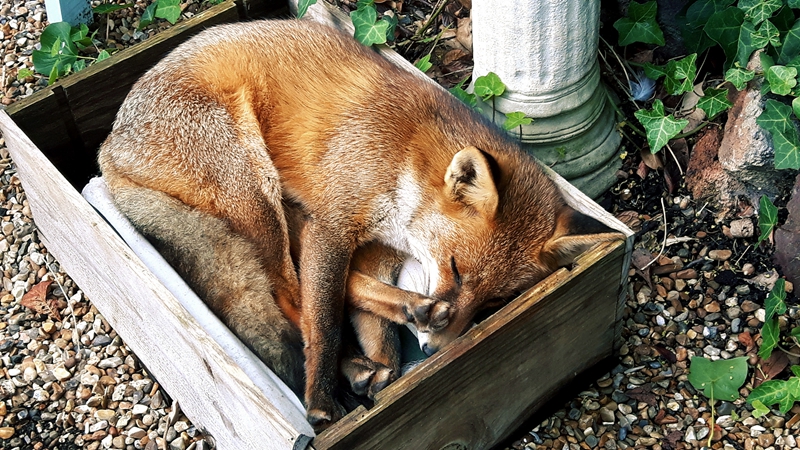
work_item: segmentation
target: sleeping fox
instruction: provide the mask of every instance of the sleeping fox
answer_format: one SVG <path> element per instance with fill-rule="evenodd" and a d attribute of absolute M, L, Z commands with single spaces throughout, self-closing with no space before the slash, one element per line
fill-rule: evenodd
<path fill-rule="evenodd" d="M 146 73 L 134 86 L 119 111 L 112 131 L 101 147 L 98 162 L 118 206 L 145 235 L 169 248 L 182 274 L 245 340 L 291 341 L 292 323 L 299 325 L 304 355 L 304 396 L 309 422 L 321 431 L 344 414 L 335 398 L 346 290 L 363 286 L 362 297 L 378 301 L 398 292 L 371 288 L 370 281 L 348 274 L 355 250 L 372 242 L 419 259 L 430 279 L 427 291 L 433 300 L 411 309 L 391 300 L 376 308 L 379 317 L 433 324 L 426 350 L 430 354 L 462 333 L 481 306 L 522 292 L 599 241 L 617 239 L 621 236 L 569 207 L 552 181 L 543 174 L 536 162 L 500 130 L 441 89 L 396 66 L 335 29 L 309 22 L 290 20 L 237 23 L 210 28 L 185 42 Z M 178 205 L 224 225 L 226 232 L 215 244 L 199 250 L 191 241 L 209 242 L 203 227 L 191 228 L 168 217 Z M 238 279 L 237 260 L 256 259 L 264 283 L 256 296 Z M 303 216 L 293 261 L 286 213 L 287 205 L 298 208 Z M 294 354 L 273 343 L 274 352 L 262 356 L 272 367 L 279 367 Z M 262 316 L 290 322 L 276 328 L 270 320 L 255 320 L 254 310 L 267 310 Z M 200 258 L 201 250 L 215 256 Z"/>

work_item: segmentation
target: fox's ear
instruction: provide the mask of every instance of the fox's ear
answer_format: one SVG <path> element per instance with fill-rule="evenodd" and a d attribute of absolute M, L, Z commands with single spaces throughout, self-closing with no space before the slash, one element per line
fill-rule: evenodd
<path fill-rule="evenodd" d="M 556 226 L 553 234 L 545 244 L 542 251 L 550 260 L 555 262 L 556 267 L 563 267 L 571 264 L 575 258 L 597 243 L 621 239 L 625 239 L 623 234 L 603 224 L 597 220 L 573 209 L 568 206 L 563 206 L 559 211 L 556 218 Z"/>
<path fill-rule="evenodd" d="M 451 200 L 473 208 L 485 219 L 493 219 L 497 210 L 498 202 L 498 195 L 490 164 L 489 156 L 475 147 L 470 146 L 456 153 L 447 170 L 444 178 L 445 186 L 445 195 Z"/>

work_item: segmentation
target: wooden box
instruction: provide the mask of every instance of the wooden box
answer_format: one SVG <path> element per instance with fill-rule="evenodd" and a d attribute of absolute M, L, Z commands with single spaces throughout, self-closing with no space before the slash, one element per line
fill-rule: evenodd
<path fill-rule="evenodd" d="M 198 322 L 78 192 L 96 171 L 96 148 L 110 129 L 115 112 L 133 81 L 165 52 L 202 27 L 240 18 L 230 0 L 176 26 L 139 45 L 72 76 L 0 113 L 0 127 L 21 179 L 43 242 L 153 375 L 199 429 L 213 437 L 220 449 L 465 449 L 487 448 L 507 437 L 563 386 L 583 371 L 613 354 L 620 332 L 632 237 L 632 232 L 553 172 L 553 176 L 572 206 L 625 233 L 627 240 L 599 245 L 580 257 L 572 270 L 560 270 L 503 308 L 380 393 L 372 409 L 359 408 L 316 438 L 294 403 L 280 392 L 263 388 Z M 390 60 L 411 66 L 395 54 Z"/>

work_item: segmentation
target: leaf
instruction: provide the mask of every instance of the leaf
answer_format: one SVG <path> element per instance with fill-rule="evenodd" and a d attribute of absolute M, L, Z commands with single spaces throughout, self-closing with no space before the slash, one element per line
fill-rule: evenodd
<path fill-rule="evenodd" d="M 155 17 L 155 12 L 158 5 L 158 0 L 156 0 L 147 7 L 143 13 L 140 19 L 139 25 L 137 26 L 137 30 L 140 31 L 152 23 Z"/>
<path fill-rule="evenodd" d="M 78 50 L 72 42 L 71 37 L 72 28 L 68 22 L 56 22 L 49 25 L 43 30 L 40 37 L 41 49 L 49 49 L 54 48 L 57 41 L 59 42 L 58 49 L 59 52 L 66 52 L 76 55 Z"/>
<path fill-rule="evenodd" d="M 500 79 L 495 73 L 491 72 L 479 77 L 475 80 L 473 92 L 485 101 L 489 100 L 493 97 L 497 97 L 503 94 L 506 88 L 505 84 Z"/>
<path fill-rule="evenodd" d="M 134 4 L 120 4 L 104 3 L 99 5 L 92 8 L 92 12 L 99 14 L 106 14 L 115 11 L 127 8 L 134 6 Z"/>
<path fill-rule="evenodd" d="M 800 20 L 794 22 L 790 30 L 786 33 L 778 57 L 778 64 L 786 64 L 800 54 Z"/>
<path fill-rule="evenodd" d="M 763 326 L 761 331 L 762 343 L 758 353 L 759 357 L 766 360 L 771 356 L 773 350 L 778 344 L 780 336 L 779 335 L 779 325 L 778 318 L 776 317 L 766 321 Z"/>
<path fill-rule="evenodd" d="M 788 6 L 791 8 L 800 8 L 800 0 L 788 0 Z"/>
<path fill-rule="evenodd" d="M 741 91 L 746 87 L 746 83 L 754 78 L 755 72 L 736 67 L 728 70 L 725 74 L 725 80 L 729 81 L 735 86 L 737 90 Z"/>
<path fill-rule="evenodd" d="M 770 410 L 759 400 L 755 400 L 751 403 L 754 408 L 753 415 L 755 418 L 759 418 L 767 414 Z M 748 402 L 750 402 L 750 398 L 748 396 Z"/>
<path fill-rule="evenodd" d="M 697 107 L 703 110 L 709 120 L 713 120 L 716 116 L 730 108 L 732 104 L 727 97 L 728 91 L 725 89 L 719 89 L 707 88 L 704 92 L 704 96 L 699 99 L 697 103 Z"/>
<path fill-rule="evenodd" d="M 747 18 L 751 20 L 756 25 L 769 18 L 782 6 L 782 0 L 739 0 L 738 7 L 744 11 Z"/>
<path fill-rule="evenodd" d="M 698 0 L 689 7 L 686 13 L 687 21 L 687 25 L 694 28 L 703 27 L 714 13 L 724 10 L 735 2 L 735 0 Z"/>
<path fill-rule="evenodd" d="M 792 101 L 792 108 L 795 118 L 796 118 L 800 119 L 800 97 L 795 97 Z"/>
<path fill-rule="evenodd" d="M 72 63 L 72 69 L 74 72 L 78 72 L 82 70 L 86 67 L 86 64 L 84 59 L 77 59 L 73 65 Z"/>
<path fill-rule="evenodd" d="M 773 99 L 767 99 L 764 110 L 756 120 L 757 124 L 774 135 L 777 132 L 785 133 L 789 131 L 794 131 L 794 126 L 791 118 L 793 113 L 791 107 Z"/>
<path fill-rule="evenodd" d="M 685 119 L 678 120 L 671 116 L 665 117 L 663 104 L 660 100 L 656 100 L 653 104 L 653 109 L 648 111 L 643 109 L 637 110 L 634 114 L 641 124 L 645 127 L 647 138 L 651 153 L 656 153 L 662 148 L 686 126 L 690 122 Z"/>
<path fill-rule="evenodd" d="M 688 379 L 697 390 L 703 390 L 704 395 L 711 400 L 718 400 L 735 401 L 739 396 L 739 389 L 744 383 L 748 372 L 747 357 L 741 357 L 724 360 L 712 361 L 702 357 L 692 357 Z"/>
<path fill-rule="evenodd" d="M 765 316 L 766 320 L 769 320 L 777 315 L 781 315 L 785 313 L 787 309 L 785 302 L 786 295 L 785 288 L 785 279 L 779 278 L 765 301 Z M 773 204 L 772 220 L 776 220 L 777 209 Z M 771 204 L 765 195 L 761 197 L 762 202 L 765 200 Z M 762 208 L 765 205 L 762 203 Z M 760 220 L 758 225 L 761 225 Z"/>
<path fill-rule="evenodd" d="M 769 20 L 765 20 L 758 29 L 752 36 L 753 40 L 753 44 L 755 48 L 762 48 L 769 44 L 776 48 L 781 45 L 780 38 L 780 32 L 776 26 Z"/>
<path fill-rule="evenodd" d="M 299 0 L 298 3 L 298 7 L 297 18 L 299 19 L 303 17 L 306 13 L 309 7 L 312 5 L 317 3 L 317 0 Z"/>
<path fill-rule="evenodd" d="M 656 12 L 657 6 L 655 0 L 642 4 L 631 0 L 628 9 L 628 17 L 624 17 L 617 20 L 613 25 L 615 29 L 619 32 L 619 45 L 625 46 L 635 42 L 640 42 L 650 44 L 665 45 L 664 35 L 656 20 Z"/>
<path fill-rule="evenodd" d="M 522 125 L 529 125 L 533 119 L 529 117 L 526 117 L 524 112 L 512 112 L 505 114 L 506 120 L 502 126 L 504 130 L 508 131 L 512 129 L 516 128 Z"/>
<path fill-rule="evenodd" d="M 758 40 L 754 24 L 748 20 L 745 20 L 739 30 L 739 35 L 735 63 L 741 66 L 746 66 L 752 53 L 757 49 L 763 47 L 763 45 L 759 46 L 757 42 Z"/>
<path fill-rule="evenodd" d="M 168 20 L 171 24 L 175 24 L 180 17 L 181 13 L 180 6 L 180 0 L 158 0 L 158 5 L 155 12 L 155 17 L 156 17 Z"/>
<path fill-rule="evenodd" d="M 771 92 L 778 95 L 788 95 L 797 84 L 796 75 L 797 77 L 797 69 L 793 67 L 789 67 L 780 65 L 772 65 L 766 72 L 766 78 L 769 84 Z"/>
<path fill-rule="evenodd" d="M 373 5 L 361 7 L 349 14 L 355 28 L 354 37 L 361 43 L 366 46 L 371 46 L 375 44 L 384 44 L 387 40 L 387 33 L 389 26 L 389 22 L 385 20 L 377 21 L 377 11 Z"/>
<path fill-rule="evenodd" d="M 99 62 L 104 60 L 110 57 L 111 56 L 108 51 L 104 49 L 99 53 L 97 58 L 96 61 Z"/>
<path fill-rule="evenodd" d="M 24 67 L 20 69 L 19 68 L 17 75 L 17 80 L 20 81 L 24 80 L 26 78 L 34 76 L 34 72 L 31 69 Z"/>
<path fill-rule="evenodd" d="M 761 402 L 764 405 L 771 405 L 778 404 L 780 410 L 782 414 L 786 414 L 792 407 L 794 403 L 800 399 L 800 377 L 794 376 L 785 381 L 781 380 L 770 380 L 763 383 L 752 391 L 748 397 L 747 402 L 752 404 L 757 401 Z"/>
<path fill-rule="evenodd" d="M 790 335 L 794 337 L 800 337 L 800 327 L 796 327 L 791 330 Z"/>
<path fill-rule="evenodd" d="M 475 108 L 477 105 L 477 95 L 470 93 L 463 89 L 464 84 L 469 77 L 469 76 L 460 81 L 458 84 L 449 89 L 449 92 L 461 101 L 466 104 L 472 108 Z"/>
<path fill-rule="evenodd" d="M 675 60 L 669 61 L 666 67 L 666 72 L 665 87 L 670 95 L 678 95 L 692 90 L 694 79 L 696 75 L 696 62 L 697 54 L 691 54 L 679 60 Z"/>
<path fill-rule="evenodd" d="M 738 8 L 731 7 L 714 13 L 709 19 L 704 28 L 707 35 L 721 46 L 726 56 L 725 70 L 732 66 L 737 57 L 740 30 L 744 22 L 744 12 Z"/>
<path fill-rule="evenodd" d="M 800 143 L 795 129 L 790 129 L 786 133 L 780 132 L 772 134 L 773 143 L 775 148 L 775 169 L 800 169 Z"/>
<path fill-rule="evenodd" d="M 426 72 L 432 67 L 432 63 L 430 63 L 430 59 L 431 55 L 430 53 L 424 56 L 417 61 L 414 65 L 422 72 Z"/>
<path fill-rule="evenodd" d="M 762 195 L 759 204 L 759 224 L 760 234 L 757 245 L 769 236 L 777 222 L 777 209 L 770 199 L 766 195 Z M 783 292 L 783 296 L 778 295 L 776 290 L 779 282 L 782 290 L 785 283 L 783 279 L 779 279 L 776 283 L 770 295 L 767 299 L 767 302 L 775 294 L 777 299 L 782 303 L 785 298 L 785 292 Z M 773 317 L 769 310 L 767 310 L 767 319 Z M 785 303 L 783 306 L 785 311 Z M 783 314 L 783 312 L 779 312 L 779 314 Z"/>
<path fill-rule="evenodd" d="M 34 311 L 40 314 L 47 314 L 57 321 L 61 321 L 61 318 L 57 308 L 57 302 L 53 299 L 47 301 L 47 291 L 49 286 L 54 280 L 43 280 L 34 286 L 24 295 L 20 301 L 21 305 Z"/>
<path fill-rule="evenodd" d="M 800 377 L 800 365 L 792 365 L 790 369 L 795 376 Z"/>

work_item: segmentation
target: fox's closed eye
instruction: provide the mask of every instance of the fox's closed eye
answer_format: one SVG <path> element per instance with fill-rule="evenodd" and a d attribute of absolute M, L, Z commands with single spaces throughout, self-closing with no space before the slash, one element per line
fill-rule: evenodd
<path fill-rule="evenodd" d="M 451 256 L 451 259 L 450 263 L 456 285 L 461 286 L 462 282 L 461 276 L 457 268 L 454 256 Z"/>

